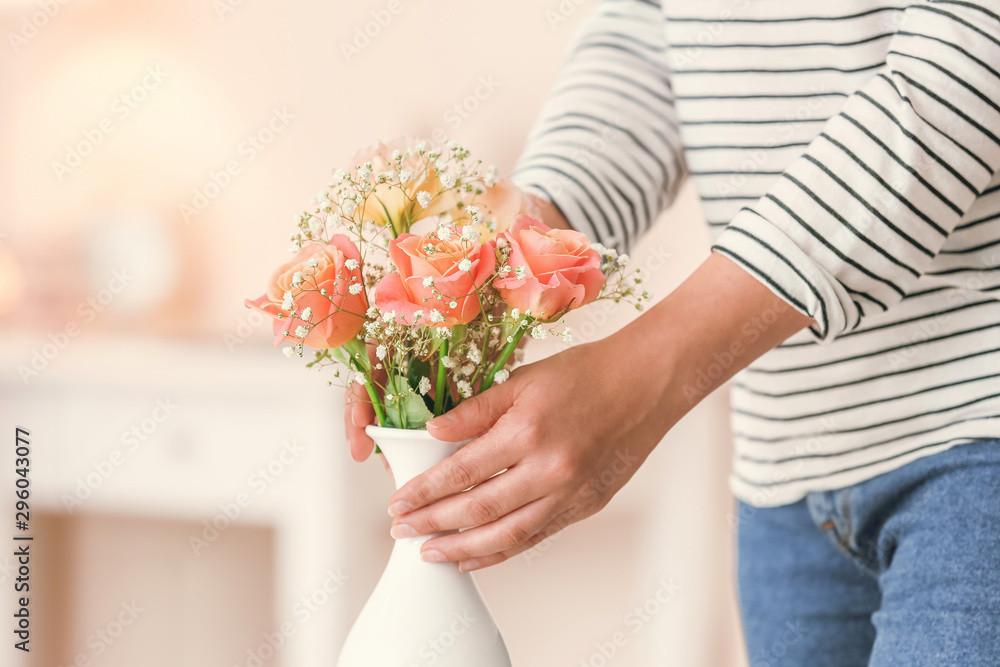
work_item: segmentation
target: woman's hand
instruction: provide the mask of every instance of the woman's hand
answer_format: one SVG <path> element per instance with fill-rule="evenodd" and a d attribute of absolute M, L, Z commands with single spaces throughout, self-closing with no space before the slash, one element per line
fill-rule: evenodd
<path fill-rule="evenodd" d="M 565 527 L 600 510 L 628 480 L 671 426 L 711 391 L 762 354 L 813 321 L 792 308 L 728 258 L 714 253 L 686 282 L 645 315 L 605 340 L 580 346 L 515 371 L 506 382 L 468 400 L 427 424 L 431 435 L 450 442 L 481 436 L 452 456 L 407 483 L 390 498 L 393 537 L 401 538 L 457 529 L 465 530 L 426 541 L 421 554 L 428 561 L 457 561 L 464 571 L 496 564 L 522 552 Z"/>
<path fill-rule="evenodd" d="M 572 349 L 514 371 L 506 382 L 468 400 L 428 424 L 430 433 L 437 438 L 453 442 L 486 434 L 393 495 L 389 511 L 397 516 L 391 532 L 397 538 L 470 527 L 462 533 L 440 537 L 428 542 L 422 556 L 431 561 L 456 560 L 465 571 L 492 565 L 524 551 L 555 532 L 600 510 L 624 484 L 658 443 L 671 421 L 661 406 L 669 373 L 644 377 L 626 362 L 615 338 Z"/>
<path fill-rule="evenodd" d="M 356 383 L 352 383 L 345 391 L 344 417 L 346 436 L 352 458 L 359 462 L 366 460 L 374 449 L 374 443 L 364 430 L 366 426 L 376 424 L 376 414 L 365 389 Z"/>

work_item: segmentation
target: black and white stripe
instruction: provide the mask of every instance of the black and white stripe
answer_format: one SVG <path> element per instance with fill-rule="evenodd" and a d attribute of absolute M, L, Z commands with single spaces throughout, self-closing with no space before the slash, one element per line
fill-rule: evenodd
<path fill-rule="evenodd" d="M 793 502 L 807 492 L 853 484 L 955 444 L 1000 436 L 1000 2 L 980 0 L 806 3 L 789 1 L 701 0 L 604 0 L 582 28 L 514 176 L 523 187 L 554 202 L 574 225 L 606 244 L 627 249 L 657 217 L 687 174 L 693 179 L 715 238 L 714 250 L 731 257 L 817 324 L 758 360 L 736 378 L 732 392 L 736 452 L 731 485 L 740 497 L 759 506 Z"/>

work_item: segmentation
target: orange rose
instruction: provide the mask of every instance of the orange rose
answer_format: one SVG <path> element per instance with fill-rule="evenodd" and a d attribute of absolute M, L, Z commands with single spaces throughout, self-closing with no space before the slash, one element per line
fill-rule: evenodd
<path fill-rule="evenodd" d="M 280 266 L 271 277 L 265 294 L 255 300 L 246 300 L 244 304 L 274 318 L 273 327 L 276 347 L 284 341 L 301 342 L 315 350 L 340 347 L 355 337 L 365 324 L 368 305 L 362 278 L 360 253 L 356 245 L 345 234 L 332 235 L 329 243 L 311 243 L 303 246 L 290 261 Z M 311 327 L 304 339 L 299 335 L 299 327 Z M 296 317 L 290 317 L 290 310 L 295 310 Z"/>
<path fill-rule="evenodd" d="M 446 327 L 468 323 L 480 314 L 480 301 L 476 291 L 487 283 L 495 268 L 495 255 L 492 243 L 461 240 L 461 230 L 455 227 L 446 227 L 421 236 L 403 234 L 389 243 L 389 255 L 399 273 L 389 273 L 376 285 L 375 304 L 383 312 L 395 311 L 397 319 L 408 324 L 424 324 Z"/>
<path fill-rule="evenodd" d="M 572 230 L 552 229 L 530 216 L 519 216 L 500 238 L 506 240 L 511 250 L 508 260 L 494 284 L 507 304 L 542 321 L 550 321 L 597 298 L 607 279 L 600 268 L 602 259 L 584 234 Z"/>

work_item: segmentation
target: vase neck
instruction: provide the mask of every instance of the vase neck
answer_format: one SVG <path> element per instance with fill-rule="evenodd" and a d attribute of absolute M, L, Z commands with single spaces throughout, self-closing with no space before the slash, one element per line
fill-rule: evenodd
<path fill-rule="evenodd" d="M 453 442 L 444 442 L 433 438 L 426 431 L 369 427 L 370 434 L 385 456 L 392 471 L 397 490 L 415 477 L 453 454 L 470 441 Z"/>

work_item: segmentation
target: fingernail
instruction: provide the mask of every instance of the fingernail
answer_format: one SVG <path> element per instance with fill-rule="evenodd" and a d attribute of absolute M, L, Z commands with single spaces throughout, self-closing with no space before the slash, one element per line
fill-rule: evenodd
<path fill-rule="evenodd" d="M 459 570 L 463 572 L 471 571 L 479 568 L 481 564 L 478 559 L 468 559 L 470 560 L 462 561 L 459 565 Z"/>
<path fill-rule="evenodd" d="M 359 462 L 363 461 L 367 456 L 367 454 L 363 453 L 358 449 L 356 441 L 352 439 L 348 441 L 348 447 L 352 460 Z"/>
<path fill-rule="evenodd" d="M 366 426 L 366 424 L 359 424 L 358 415 L 359 411 L 357 405 L 352 406 L 351 413 L 351 418 L 353 426 L 360 428 Z"/>
<path fill-rule="evenodd" d="M 447 413 L 433 419 L 428 422 L 428 426 L 443 427 L 453 425 L 456 421 L 455 415 Z"/>
<path fill-rule="evenodd" d="M 388 512 L 390 516 L 395 517 L 407 512 L 412 509 L 409 503 L 402 501 L 398 501 L 388 506 Z"/>
<path fill-rule="evenodd" d="M 434 550 L 426 550 L 421 553 L 421 557 L 425 562 L 438 563 L 445 562 L 446 560 L 445 556 L 441 552 Z"/>
<path fill-rule="evenodd" d="M 395 539 L 412 538 L 419 536 L 417 532 L 411 525 L 403 523 L 405 524 L 397 524 L 393 526 L 390 531 L 390 535 Z"/>

